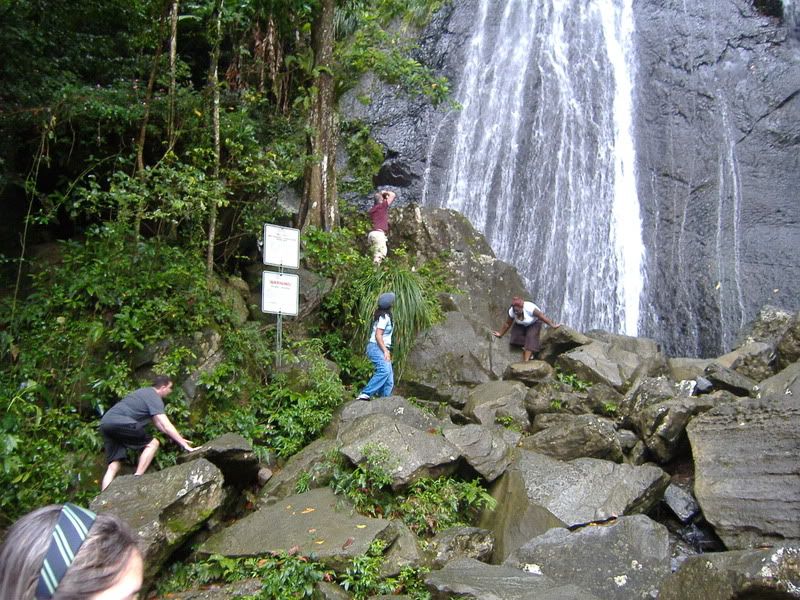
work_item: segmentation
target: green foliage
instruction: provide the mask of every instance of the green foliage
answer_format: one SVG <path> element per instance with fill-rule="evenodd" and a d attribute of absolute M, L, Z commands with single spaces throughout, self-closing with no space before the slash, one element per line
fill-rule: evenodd
<path fill-rule="evenodd" d="M 338 45 L 336 55 L 341 68 L 339 75 L 340 92 L 352 86 L 363 73 L 371 70 L 388 83 L 399 83 L 409 94 L 420 94 L 430 99 L 435 105 L 448 98 L 450 92 L 448 79 L 435 76 L 431 70 L 410 56 L 417 45 L 411 36 L 398 36 L 396 32 L 389 32 L 387 26 L 395 17 L 402 16 L 407 18 L 406 23 L 416 27 L 422 26 L 443 3 L 438 0 L 382 0 L 375 6 L 359 6 L 351 17 L 350 29 L 354 31 L 349 38 Z"/>
<path fill-rule="evenodd" d="M 384 555 L 387 545 L 383 540 L 374 540 L 367 552 L 354 558 L 339 579 L 339 584 L 357 600 L 361 600 L 378 595 L 404 595 L 416 600 L 426 600 L 431 597 L 424 584 L 422 578 L 427 570 L 408 567 L 403 568 L 396 577 L 385 578 L 380 575 L 381 569 L 385 561 Z"/>
<path fill-rule="evenodd" d="M 483 509 L 494 509 L 496 502 L 477 480 L 469 482 L 446 477 L 435 479 L 422 479 L 414 482 L 400 498 L 396 511 L 405 523 L 419 536 L 433 536 L 438 532 L 453 526 L 471 524 Z"/>
<path fill-rule="evenodd" d="M 335 470 L 331 484 L 335 493 L 347 496 L 353 503 L 357 511 L 363 514 L 403 520 L 418 536 L 431 536 L 449 527 L 471 523 L 483 509 L 493 509 L 496 502 L 477 480 L 469 482 L 447 477 L 435 479 L 421 479 L 411 484 L 405 491 L 398 494 L 393 492 L 390 487 L 392 482 L 391 472 L 396 466 L 386 446 L 377 444 L 366 444 L 362 450 L 365 460 L 351 469 L 340 463 Z"/>
<path fill-rule="evenodd" d="M 373 181 L 379 170 L 384 160 L 383 147 L 371 137 L 371 132 L 368 126 L 359 122 L 348 122 L 341 125 L 343 140 L 347 153 L 347 162 L 349 178 L 342 181 L 340 188 L 341 192 L 354 192 L 364 195 L 369 195 L 374 189 Z"/>
<path fill-rule="evenodd" d="M 567 373 L 557 370 L 556 373 L 556 379 L 561 382 L 570 386 L 576 391 L 581 392 L 588 390 L 589 386 L 590 388 L 592 384 L 581 379 L 575 374 Z"/>
<path fill-rule="evenodd" d="M 325 578 L 330 578 L 330 574 L 320 564 L 301 556 L 280 553 L 261 557 L 230 558 L 219 555 L 213 555 L 206 560 L 189 563 L 175 563 L 156 585 L 158 597 L 165 597 L 169 594 L 212 583 L 232 583 L 247 579 L 256 578 L 261 580 L 262 587 L 259 593 L 246 597 L 256 600 L 312 598 L 315 584 Z"/>
<path fill-rule="evenodd" d="M 496 416 L 495 422 L 505 428 L 522 433 L 522 429 L 519 423 L 511 416 Z"/>
<path fill-rule="evenodd" d="M 385 516 L 390 512 L 394 498 L 388 488 L 392 481 L 390 473 L 394 465 L 390 457 L 388 449 L 384 445 L 368 443 L 361 449 L 365 460 L 351 469 L 340 463 L 334 471 L 331 486 L 335 493 L 347 496 L 359 512 L 371 516 Z"/>
<path fill-rule="evenodd" d="M 549 406 L 552 410 L 556 411 L 560 411 L 563 407 L 563 404 L 561 400 L 557 399 L 554 399 L 550 401 Z"/>
<path fill-rule="evenodd" d="M 402 255 L 383 262 L 381 268 L 368 271 L 351 284 L 353 297 L 359 300 L 356 310 L 358 315 L 355 339 L 360 341 L 362 346 L 366 343 L 373 323 L 373 314 L 377 307 L 377 299 L 382 292 L 391 291 L 397 296 L 392 310 L 393 322 L 393 359 L 396 364 L 396 370 L 401 371 L 405 360 L 417 335 L 427 329 L 441 317 L 441 311 L 438 299 L 426 286 L 426 282 L 421 275 L 404 264 Z"/>

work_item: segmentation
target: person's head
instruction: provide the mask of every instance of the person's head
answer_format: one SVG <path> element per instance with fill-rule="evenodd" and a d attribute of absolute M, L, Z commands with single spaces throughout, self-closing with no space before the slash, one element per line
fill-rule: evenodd
<path fill-rule="evenodd" d="M 98 515 L 71 504 L 46 506 L 25 515 L 12 526 L 0 550 L 0 590 L 2 597 L 23 600 L 50 598 L 54 600 L 124 600 L 135 598 L 142 584 L 143 564 L 136 534 L 118 517 L 107 513 Z"/>
<path fill-rule="evenodd" d="M 159 375 L 154 377 L 152 384 L 152 386 L 161 397 L 161 399 L 172 393 L 173 383 L 169 376 Z"/>
<path fill-rule="evenodd" d="M 395 301 L 396 295 L 392 292 L 387 292 L 380 295 L 378 299 L 378 308 L 386 310 L 391 309 Z"/>
<path fill-rule="evenodd" d="M 511 308 L 512 306 L 513 312 L 517 315 L 522 315 L 524 307 L 524 301 L 520 296 L 516 296 L 512 298 Z"/>
<path fill-rule="evenodd" d="M 374 196 L 374 200 L 373 204 L 376 205 L 382 202 L 386 197 L 385 193 L 378 191 L 380 192 L 376 192 Z"/>

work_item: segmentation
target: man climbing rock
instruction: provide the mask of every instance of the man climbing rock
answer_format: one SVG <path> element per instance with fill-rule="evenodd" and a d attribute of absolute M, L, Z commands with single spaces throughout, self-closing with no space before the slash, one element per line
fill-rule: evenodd
<path fill-rule="evenodd" d="M 508 312 L 508 317 L 501 331 L 492 331 L 493 335 L 500 338 L 511 328 L 510 345 L 523 347 L 523 361 L 527 361 L 536 356 L 541 348 L 540 336 L 542 325 L 546 324 L 552 328 L 560 328 L 561 324 L 556 324 L 543 313 L 538 306 L 531 302 L 525 301 L 520 297 L 514 296 Z"/>

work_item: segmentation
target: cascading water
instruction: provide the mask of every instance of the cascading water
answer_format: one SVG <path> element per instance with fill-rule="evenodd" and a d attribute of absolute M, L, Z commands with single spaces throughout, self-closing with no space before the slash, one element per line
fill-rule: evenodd
<path fill-rule="evenodd" d="M 426 173 L 423 204 L 456 209 L 484 233 L 498 256 L 516 266 L 537 302 L 548 314 L 580 330 L 597 328 L 637 335 L 640 298 L 644 284 L 642 230 L 637 196 L 634 145 L 632 131 L 633 93 L 631 0 L 480 0 L 476 24 L 467 51 L 457 96 L 462 108 L 447 115 L 431 144 L 428 164 L 445 162 L 439 178 Z"/>

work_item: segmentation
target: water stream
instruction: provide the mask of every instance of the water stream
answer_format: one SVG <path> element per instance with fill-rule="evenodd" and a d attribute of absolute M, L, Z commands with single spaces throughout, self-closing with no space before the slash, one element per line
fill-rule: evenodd
<path fill-rule="evenodd" d="M 462 108 L 448 114 L 433 139 L 429 154 L 445 165 L 438 178 L 427 172 L 422 203 L 461 211 L 486 236 L 498 257 L 516 266 L 535 300 L 547 314 L 580 330 L 596 328 L 637 335 L 644 281 L 644 249 L 636 183 L 635 148 L 632 127 L 634 95 L 632 0 L 481 0 L 456 96 Z"/>

